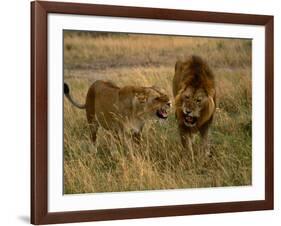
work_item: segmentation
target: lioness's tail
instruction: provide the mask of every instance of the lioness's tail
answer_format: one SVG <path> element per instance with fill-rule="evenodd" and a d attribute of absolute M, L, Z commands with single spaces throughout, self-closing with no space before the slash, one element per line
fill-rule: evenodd
<path fill-rule="evenodd" d="M 70 94 L 70 90 L 68 85 L 65 83 L 64 84 L 64 93 L 68 100 L 75 106 L 80 109 L 85 109 L 85 104 L 80 104 L 74 101 Z"/>

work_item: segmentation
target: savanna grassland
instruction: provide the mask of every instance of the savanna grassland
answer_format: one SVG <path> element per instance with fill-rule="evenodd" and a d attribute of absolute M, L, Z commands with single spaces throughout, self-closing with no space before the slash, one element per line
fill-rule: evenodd
<path fill-rule="evenodd" d="M 251 68 L 251 40 L 186 37 L 145 35 L 109 34 L 99 35 L 95 33 L 64 31 L 64 80 L 69 84 L 72 96 L 81 103 L 84 103 L 88 88 L 94 81 L 100 79 L 114 81 L 118 86 L 131 85 L 148 86 L 155 85 L 165 88 L 171 97 L 175 62 L 192 54 L 199 55 L 207 61 L 215 74 L 217 90 L 217 108 L 210 133 L 211 157 L 207 157 L 197 149 L 199 141 L 197 136 L 195 147 L 195 161 L 190 160 L 192 155 L 182 148 L 177 129 L 177 125 L 174 113 L 170 114 L 169 119 L 148 123 L 144 129 L 143 136 L 143 143 L 139 146 L 134 145 L 130 140 L 123 142 L 115 140 L 111 133 L 101 128 L 98 133 L 97 144 L 92 143 L 86 117 L 85 111 L 75 108 L 68 100 L 64 98 L 64 190 L 65 194 L 82 193 L 145 190 L 207 187 L 251 185 L 252 142 L 251 133 L 252 129 Z"/>

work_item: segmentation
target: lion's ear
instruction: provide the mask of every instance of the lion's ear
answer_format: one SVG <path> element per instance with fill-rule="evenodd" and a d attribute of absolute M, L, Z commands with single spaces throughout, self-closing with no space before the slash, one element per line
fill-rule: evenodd
<path fill-rule="evenodd" d="M 181 69 L 183 62 L 179 60 L 178 60 L 175 65 L 175 71 L 181 70 Z"/>
<path fill-rule="evenodd" d="M 215 93 L 216 93 L 214 88 L 210 89 L 208 92 L 208 96 L 212 97 L 213 99 L 215 97 Z"/>

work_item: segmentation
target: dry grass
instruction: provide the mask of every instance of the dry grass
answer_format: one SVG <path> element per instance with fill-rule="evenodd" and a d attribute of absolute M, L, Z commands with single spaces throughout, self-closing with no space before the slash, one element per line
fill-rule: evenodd
<path fill-rule="evenodd" d="M 213 154 L 211 158 L 206 158 L 200 151 L 195 151 L 195 160 L 193 164 L 189 153 L 181 147 L 177 129 L 176 121 L 173 114 L 164 122 L 149 123 L 144 129 L 144 141 L 142 145 L 137 147 L 128 140 L 121 143 L 113 138 L 111 132 L 101 129 L 98 134 L 97 144 L 92 144 L 84 110 L 78 110 L 65 99 L 64 104 L 64 193 L 83 193 L 182 188 L 251 185 L 251 108 L 252 104 L 251 95 L 251 44 L 250 40 L 220 39 L 166 36 L 138 35 L 109 35 L 99 36 L 87 33 L 66 32 L 64 41 L 65 49 L 64 55 L 65 75 L 65 80 L 70 84 L 73 96 L 81 102 L 84 102 L 87 90 L 91 83 L 98 79 L 113 80 L 118 86 L 129 85 L 140 85 L 144 86 L 157 85 L 163 87 L 172 95 L 171 84 L 176 60 L 191 54 L 196 54 L 205 58 L 215 71 L 218 95 L 218 109 L 216 113 L 214 123 L 211 128 L 211 150 Z"/>

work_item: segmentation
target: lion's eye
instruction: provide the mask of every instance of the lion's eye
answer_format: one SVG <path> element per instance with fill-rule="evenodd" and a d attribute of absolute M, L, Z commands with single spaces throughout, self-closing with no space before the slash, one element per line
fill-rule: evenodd
<path fill-rule="evenodd" d="M 189 100 L 190 97 L 188 96 L 183 97 L 187 100 Z"/>
<path fill-rule="evenodd" d="M 199 103 L 201 102 L 201 99 L 198 99 L 196 100 L 198 104 Z"/>

